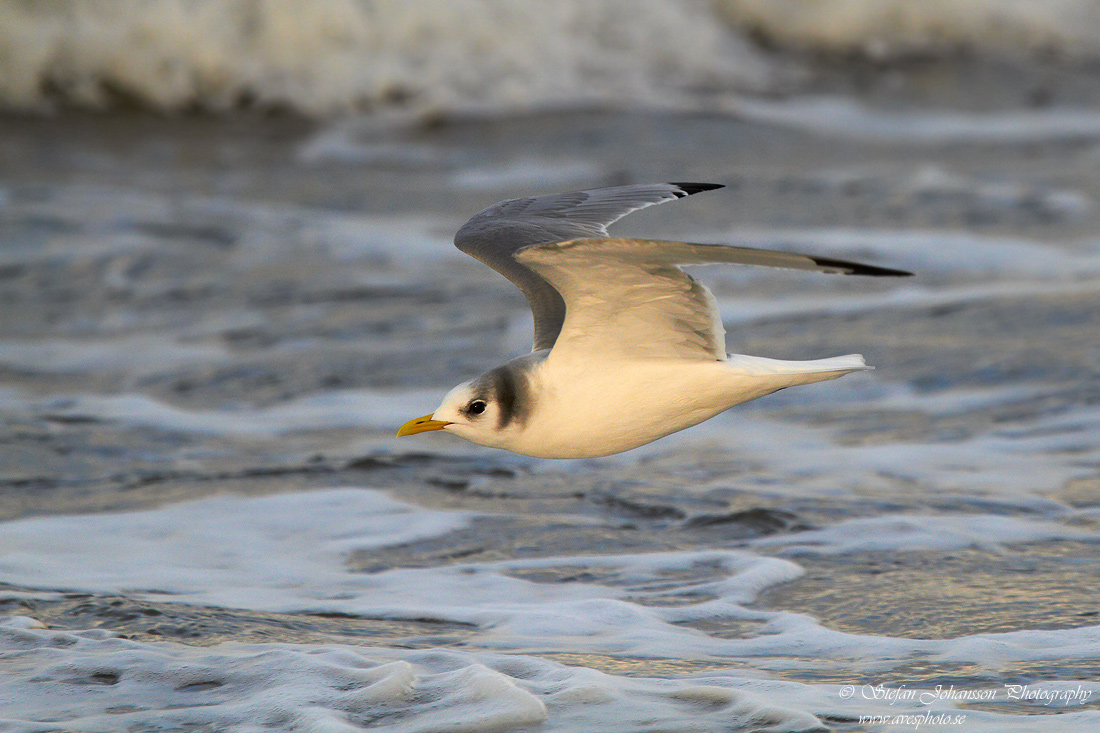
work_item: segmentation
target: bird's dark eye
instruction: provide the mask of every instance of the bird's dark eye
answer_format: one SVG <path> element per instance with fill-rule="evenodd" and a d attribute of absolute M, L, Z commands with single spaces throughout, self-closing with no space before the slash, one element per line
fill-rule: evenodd
<path fill-rule="evenodd" d="M 468 406 L 466 412 L 470 415 L 481 415 L 485 410 L 488 404 L 483 400 L 473 400 Z"/>

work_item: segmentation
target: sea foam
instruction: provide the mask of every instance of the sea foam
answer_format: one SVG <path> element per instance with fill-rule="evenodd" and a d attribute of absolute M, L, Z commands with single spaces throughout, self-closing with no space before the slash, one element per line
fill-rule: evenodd
<path fill-rule="evenodd" d="M 58 598 L 48 587 L 226 608 L 349 614 L 365 618 L 450 621 L 470 625 L 471 634 L 462 650 L 228 642 L 209 647 L 129 640 L 100 629 L 73 631 L 49 629 L 32 617 L 13 617 L 0 624 L 0 651 L 8 668 L 22 671 L 0 678 L 0 725 L 16 731 L 63 729 L 102 731 L 163 725 L 239 730 L 298 727 L 326 731 L 503 731 L 541 724 L 548 730 L 631 731 L 647 726 L 682 731 L 732 726 L 771 731 L 821 730 L 821 720 L 878 711 L 967 711 L 970 730 L 1018 729 L 1016 712 L 961 708 L 954 700 L 848 703 L 837 685 L 768 679 L 766 670 L 817 670 L 828 675 L 842 659 L 852 680 L 928 661 L 989 667 L 1100 659 L 1100 626 L 978 634 L 944 639 L 895 638 L 838 632 L 803 614 L 752 607 L 762 590 L 798 578 L 802 570 L 792 561 L 745 550 L 690 550 L 614 555 L 532 558 L 355 573 L 345 565 L 350 552 L 380 550 L 446 534 L 466 526 L 473 514 L 421 509 L 368 490 L 349 488 L 250 498 L 226 496 L 139 512 L 72 517 L 42 517 L 0 524 L 0 570 L 23 602 Z M 1017 542 L 1084 533 L 1052 530 L 1048 523 L 993 518 L 979 525 L 984 539 Z M 1042 709 L 1034 730 L 1069 731 L 1097 724 L 1098 712 L 1063 706 Z M 951 547 L 960 528 L 914 517 L 926 547 Z M 694 672 L 647 676 L 645 660 L 697 664 Z M 730 639 L 692 626 L 743 621 L 749 633 Z M 522 574 L 563 568 L 579 579 L 565 583 L 525 579 Z M 1094 681 L 1050 680 L 1047 688 L 1100 692 Z M 801 533 L 812 541 L 844 544 L 845 524 L 832 533 Z M 584 666 L 569 666 L 535 653 L 583 654 Z M 635 669 L 624 676 L 599 670 L 602 658 L 610 669 Z M 668 583 L 695 570 L 698 581 Z"/>
<path fill-rule="evenodd" d="M 158 109 L 224 109 L 251 103 L 266 107 L 288 107 L 313 115 L 353 109 L 410 108 L 422 111 L 474 108 L 507 109 L 611 100 L 649 99 L 675 88 L 705 85 L 749 87 L 761 85 L 768 67 L 747 45 L 714 18 L 707 4 L 692 0 L 608 0 L 604 2 L 513 3 L 508 0 L 444 0 L 410 3 L 369 0 L 309 0 L 292 6 L 274 2 L 244 4 L 174 1 L 151 4 L 139 2 L 92 3 L 63 6 L 9 4 L 4 8 L 5 22 L 0 27 L 0 53 L 6 72 L 0 78 L 0 100 L 14 107 L 34 107 L 52 94 L 72 103 L 102 107 L 121 97 Z"/>
<path fill-rule="evenodd" d="M 893 58 L 913 54 L 942 55 L 964 47 L 980 55 L 1018 55 L 1054 49 L 1067 58 L 1095 58 L 1100 51 L 1100 29 L 1093 0 L 941 0 L 916 3 L 899 0 L 826 0 L 814 3 L 771 0 L 619 0 L 516 3 L 506 0 L 427 0 L 410 4 L 377 0 L 304 0 L 291 5 L 275 2 L 241 3 L 171 0 L 154 3 L 128 1 L 63 4 L 5 2 L 0 30 L 0 105 L 36 109 L 52 101 L 100 108 L 125 100 L 160 110 L 221 110 L 250 105 L 321 115 L 352 110 L 432 112 L 478 111 L 495 113 L 569 105 L 674 105 L 719 94 L 781 88 L 776 65 L 750 43 L 749 36 L 766 38 L 775 46 Z"/>

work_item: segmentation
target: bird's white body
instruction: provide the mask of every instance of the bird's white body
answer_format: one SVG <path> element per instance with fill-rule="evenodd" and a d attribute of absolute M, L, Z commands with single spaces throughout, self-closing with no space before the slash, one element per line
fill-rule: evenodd
<path fill-rule="evenodd" d="M 583 359 L 557 358 L 550 352 L 541 350 L 504 365 L 525 376 L 524 394 L 537 395 L 537 405 L 525 419 L 515 421 L 507 428 L 491 431 L 472 429 L 456 413 L 441 407 L 432 418 L 451 423 L 443 429 L 480 444 L 540 458 L 592 458 L 627 451 L 705 421 L 730 408 L 787 387 L 834 379 L 850 372 L 870 369 L 858 354 L 813 361 L 786 361 L 732 354 L 727 360 L 655 359 L 618 362 L 611 367 Z M 459 404 L 466 395 L 458 395 Z"/>
<path fill-rule="evenodd" d="M 721 316 L 711 292 L 680 269 L 680 265 L 719 263 L 776 267 L 842 274 L 902 276 L 908 273 L 822 257 L 731 246 L 607 237 L 606 226 L 633 210 L 721 187 L 715 184 L 669 183 L 620 186 L 500 202 L 477 214 L 459 230 L 455 241 L 458 248 L 492 267 L 521 288 L 532 307 L 535 329 L 534 350 L 452 389 L 435 413 L 409 421 L 397 432 L 399 436 L 440 429 L 481 445 L 543 458 L 582 458 L 603 456 L 629 450 L 710 419 L 729 408 L 788 387 L 832 379 L 868 368 L 859 354 L 812 361 L 787 361 L 727 354 Z"/>

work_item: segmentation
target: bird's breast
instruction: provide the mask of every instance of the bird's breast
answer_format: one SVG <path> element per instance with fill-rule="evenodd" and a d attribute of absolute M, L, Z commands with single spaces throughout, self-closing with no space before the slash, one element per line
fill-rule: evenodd
<path fill-rule="evenodd" d="M 603 456 L 630 450 L 713 417 L 732 404 L 728 386 L 728 371 L 721 362 L 663 360 L 558 366 L 548 361 L 540 374 L 535 393 L 535 403 L 525 427 L 512 450 L 534 456 L 552 458 L 578 458 Z"/>

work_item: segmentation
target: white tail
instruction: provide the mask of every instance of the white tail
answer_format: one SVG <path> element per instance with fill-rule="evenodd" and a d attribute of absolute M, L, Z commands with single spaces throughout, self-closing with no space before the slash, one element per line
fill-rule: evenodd
<path fill-rule="evenodd" d="M 850 372 L 871 370 L 875 368 L 866 364 L 862 355 L 852 354 L 816 360 L 802 361 L 791 361 L 736 354 L 730 354 L 726 360 L 729 367 L 748 376 L 763 377 L 771 375 L 777 377 L 787 386 L 834 379 Z"/>
<path fill-rule="evenodd" d="M 816 360 L 800 361 L 777 360 L 763 357 L 735 354 L 729 354 L 726 359 L 730 367 L 748 374 L 765 375 L 799 374 L 827 372 L 844 372 L 874 370 L 873 366 L 867 365 L 862 355 L 852 354 Z"/>

